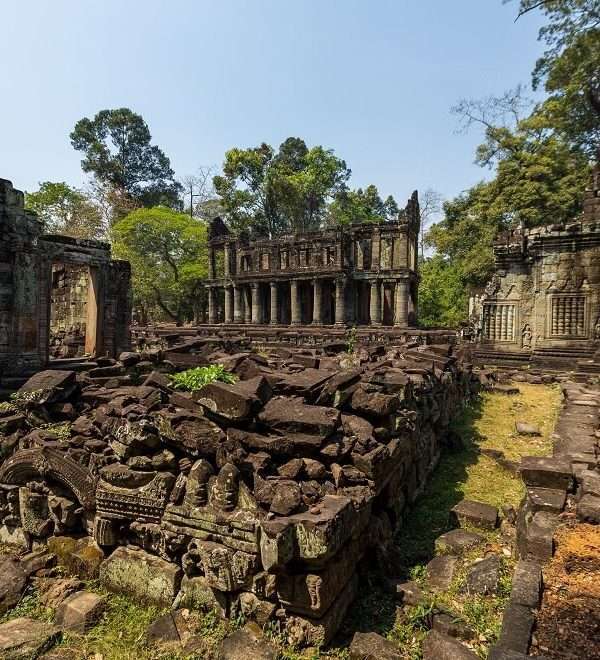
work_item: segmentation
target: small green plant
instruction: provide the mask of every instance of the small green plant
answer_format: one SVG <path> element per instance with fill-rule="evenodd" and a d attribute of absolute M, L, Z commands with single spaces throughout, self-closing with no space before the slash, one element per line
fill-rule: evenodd
<path fill-rule="evenodd" d="M 45 391 L 40 389 L 39 390 L 35 390 L 20 392 L 22 391 L 15 392 L 10 395 L 11 403 L 18 408 L 25 407 L 27 403 L 33 403 L 37 402 L 41 398 Z"/>
<path fill-rule="evenodd" d="M 56 423 L 44 424 L 41 428 L 45 430 L 55 434 L 59 440 L 64 442 L 70 439 L 71 435 L 71 424 L 68 422 L 62 422 Z"/>
<path fill-rule="evenodd" d="M 354 326 L 349 329 L 347 336 L 347 345 L 346 352 L 353 355 L 356 349 L 357 341 L 357 330 Z"/>
<path fill-rule="evenodd" d="M 198 367 L 181 372 L 170 376 L 171 382 L 174 388 L 193 392 L 201 389 L 203 386 L 216 381 L 232 384 L 237 381 L 237 377 L 233 373 L 226 371 L 223 365 L 216 364 L 205 367 Z"/>
<path fill-rule="evenodd" d="M 18 411 L 18 407 L 13 403 L 9 402 L 0 402 L 0 414 L 9 414 L 14 413 Z"/>

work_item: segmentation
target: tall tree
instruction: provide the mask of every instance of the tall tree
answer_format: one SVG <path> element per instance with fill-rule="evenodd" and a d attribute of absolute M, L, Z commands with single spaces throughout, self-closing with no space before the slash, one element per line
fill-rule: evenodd
<path fill-rule="evenodd" d="M 324 220 L 328 203 L 345 185 L 351 173 L 344 161 L 335 156 L 333 152 L 320 146 L 309 149 L 302 139 L 289 137 L 276 152 L 271 146 L 264 143 L 258 147 L 247 149 L 231 149 L 226 154 L 222 175 L 214 177 L 214 185 L 231 226 L 237 232 L 246 231 L 255 236 L 275 236 L 290 232 L 305 231 L 318 228 Z"/>
<path fill-rule="evenodd" d="M 67 235 L 75 238 L 92 239 L 100 239 L 104 234 L 105 228 L 100 208 L 83 192 L 70 186 L 64 182 L 52 182 L 46 181 L 39 184 L 39 189 L 35 192 L 26 194 L 25 203 L 27 208 L 37 213 L 38 217 L 44 224 L 45 232 Z"/>
<path fill-rule="evenodd" d="M 112 110 L 103 110 L 97 113 L 93 119 L 85 118 L 79 120 L 70 136 L 73 147 L 85 155 L 81 163 L 84 171 L 93 174 L 100 183 L 107 184 L 117 192 L 121 191 L 141 206 L 148 207 L 159 204 L 177 208 L 180 204 L 181 185 L 174 180 L 174 173 L 171 168 L 169 159 L 159 147 L 151 144 L 151 135 L 148 126 L 142 117 L 126 107 Z"/>
<path fill-rule="evenodd" d="M 386 222 L 396 220 L 399 214 L 399 208 L 394 198 L 390 195 L 383 201 L 376 186 L 371 184 L 364 189 L 359 188 L 355 190 L 342 189 L 328 207 L 328 224 L 341 225 Z"/>
<path fill-rule="evenodd" d="M 201 284 L 208 274 L 207 230 L 206 224 L 183 214 L 164 207 L 135 210 L 113 226 L 112 235 L 115 255 L 131 262 L 134 302 L 142 316 L 148 316 L 155 308 L 163 318 L 180 323 L 194 316 L 193 302 L 201 296 L 202 289 Z"/>

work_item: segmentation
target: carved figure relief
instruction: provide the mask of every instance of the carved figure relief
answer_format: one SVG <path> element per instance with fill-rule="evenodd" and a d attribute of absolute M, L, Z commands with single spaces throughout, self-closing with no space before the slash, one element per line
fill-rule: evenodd
<path fill-rule="evenodd" d="M 530 349 L 532 344 L 533 333 L 532 333 L 530 325 L 526 323 L 523 328 L 522 333 L 522 347 L 525 349 Z"/>

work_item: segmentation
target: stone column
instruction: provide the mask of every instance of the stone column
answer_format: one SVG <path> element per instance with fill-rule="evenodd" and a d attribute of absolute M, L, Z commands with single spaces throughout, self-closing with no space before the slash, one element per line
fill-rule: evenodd
<path fill-rule="evenodd" d="M 216 311 L 215 290 L 213 287 L 209 287 L 208 292 L 208 320 L 209 324 L 216 324 Z"/>
<path fill-rule="evenodd" d="M 225 296 L 224 303 L 224 323 L 228 324 L 232 323 L 233 318 L 232 309 L 232 292 L 230 286 L 225 286 L 224 291 Z"/>
<path fill-rule="evenodd" d="M 209 250 L 209 279 L 215 279 L 216 275 L 215 262 L 215 253 L 214 248 L 210 247 Z"/>
<path fill-rule="evenodd" d="M 261 309 L 259 291 L 259 287 L 258 283 L 254 283 L 251 285 L 252 291 L 252 307 L 251 312 L 252 318 L 251 322 L 254 324 L 259 324 L 261 321 Z"/>
<path fill-rule="evenodd" d="M 323 321 L 322 298 L 322 281 L 319 279 L 314 279 L 313 284 L 313 316 L 312 325 L 322 325 Z"/>
<path fill-rule="evenodd" d="M 346 318 L 345 291 L 346 283 L 345 279 L 340 278 L 335 280 L 336 288 L 336 298 L 335 321 L 335 325 L 345 325 Z"/>
<path fill-rule="evenodd" d="M 233 299 L 234 303 L 233 312 L 233 323 L 243 323 L 242 297 L 242 291 L 240 287 L 234 285 L 233 290 Z"/>
<path fill-rule="evenodd" d="M 297 280 L 292 280 L 290 283 L 291 305 L 291 325 L 301 325 L 301 307 L 299 297 L 299 289 Z"/>
<path fill-rule="evenodd" d="M 381 325 L 382 321 L 382 299 L 379 279 L 371 281 L 370 302 L 370 321 L 371 325 Z"/>
<path fill-rule="evenodd" d="M 274 325 L 278 324 L 278 304 L 279 300 L 278 291 L 278 286 L 276 282 L 270 282 L 270 324 Z"/>
<path fill-rule="evenodd" d="M 230 275 L 230 247 L 228 243 L 224 243 L 224 277 L 229 279 Z"/>
<path fill-rule="evenodd" d="M 397 280 L 395 287 L 394 321 L 394 326 L 407 327 L 408 323 L 408 280 Z"/>
<path fill-rule="evenodd" d="M 252 319 L 251 290 L 250 287 L 246 286 L 244 293 L 245 298 L 244 299 L 244 323 L 249 324 L 251 323 Z"/>

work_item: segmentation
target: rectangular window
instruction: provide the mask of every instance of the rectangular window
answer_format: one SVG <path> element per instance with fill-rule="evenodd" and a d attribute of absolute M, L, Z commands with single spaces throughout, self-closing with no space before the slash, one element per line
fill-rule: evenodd
<path fill-rule="evenodd" d="M 561 336 L 586 337 L 585 324 L 585 296 L 572 295 L 570 296 L 553 296 L 551 302 L 550 336 Z"/>
<path fill-rule="evenodd" d="M 325 265 L 335 265 L 336 255 L 336 248 L 333 246 L 329 246 L 325 248 Z"/>
<path fill-rule="evenodd" d="M 483 325 L 482 330 L 483 338 L 490 341 L 499 342 L 511 342 L 515 340 L 515 305 L 511 304 L 495 304 L 485 304 L 483 308 Z"/>
<path fill-rule="evenodd" d="M 289 266 L 289 254 L 287 250 L 282 250 L 280 253 L 280 269 L 287 269 Z"/>
<path fill-rule="evenodd" d="M 270 270 L 270 255 L 267 253 L 262 253 L 261 256 L 261 270 L 266 271 Z"/>

